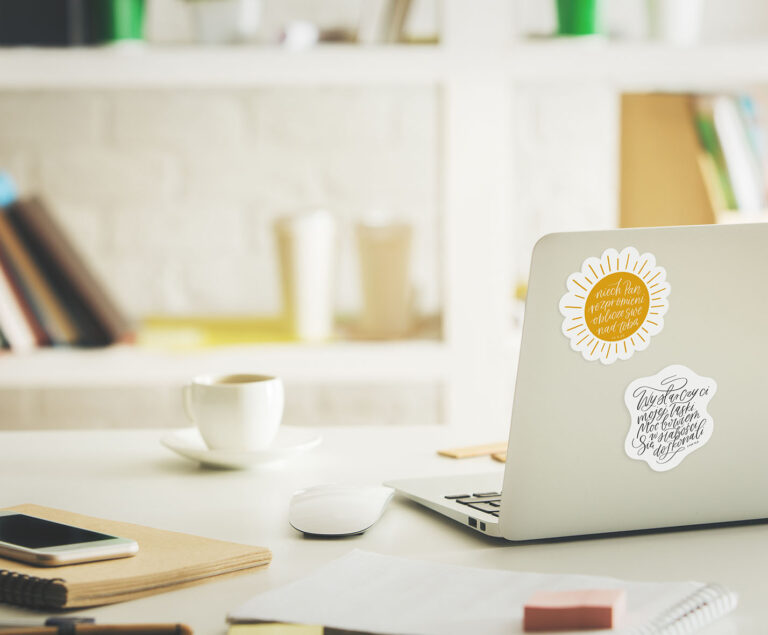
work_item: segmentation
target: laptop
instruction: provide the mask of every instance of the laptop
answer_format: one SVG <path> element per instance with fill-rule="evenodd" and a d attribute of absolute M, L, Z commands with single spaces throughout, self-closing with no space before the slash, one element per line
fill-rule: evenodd
<path fill-rule="evenodd" d="M 533 252 L 504 473 L 394 480 L 387 483 L 401 494 L 484 534 L 520 541 L 763 520 L 768 518 L 768 402 L 764 397 L 768 390 L 768 223 L 631 229 L 551 234 L 540 239 Z"/>

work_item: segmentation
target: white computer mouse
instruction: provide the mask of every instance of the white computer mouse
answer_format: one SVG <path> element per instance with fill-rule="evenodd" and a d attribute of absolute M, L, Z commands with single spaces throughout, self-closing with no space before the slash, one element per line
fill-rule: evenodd
<path fill-rule="evenodd" d="M 343 536 L 359 534 L 367 530 L 379 520 L 394 492 L 392 488 L 380 486 L 362 486 L 338 484 L 316 486 L 298 491 L 292 497 L 289 508 L 289 523 L 296 529 L 306 534 L 322 536 Z"/>

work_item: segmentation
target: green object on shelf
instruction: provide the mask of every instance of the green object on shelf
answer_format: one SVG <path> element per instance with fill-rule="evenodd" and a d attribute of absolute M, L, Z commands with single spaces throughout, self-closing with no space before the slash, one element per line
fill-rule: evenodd
<path fill-rule="evenodd" d="M 105 34 L 108 40 L 115 41 L 135 41 L 144 39 L 144 22 L 145 0 L 109 0 L 106 9 L 106 23 Z"/>
<path fill-rule="evenodd" d="M 570 36 L 577 35 L 591 35 L 600 33 L 600 0 L 556 0 L 558 25 L 558 35 Z"/>

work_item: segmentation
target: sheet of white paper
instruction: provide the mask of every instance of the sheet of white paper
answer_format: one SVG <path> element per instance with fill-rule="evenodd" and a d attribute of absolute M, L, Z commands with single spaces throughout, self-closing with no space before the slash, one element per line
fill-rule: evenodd
<path fill-rule="evenodd" d="M 639 625 L 646 623 L 703 586 L 697 582 L 661 583 L 639 583 L 595 576 L 524 573 L 502 570 L 482 569 L 427 562 L 354 550 L 345 556 L 322 567 L 308 576 L 291 584 L 258 595 L 229 614 L 229 620 L 235 622 L 276 621 L 323 625 L 337 628 L 393 635 L 481 633 L 488 635 L 521 633 L 523 605 L 533 592 L 540 589 L 557 590 L 626 588 L 628 603 L 628 618 L 619 632 L 628 632 Z"/>

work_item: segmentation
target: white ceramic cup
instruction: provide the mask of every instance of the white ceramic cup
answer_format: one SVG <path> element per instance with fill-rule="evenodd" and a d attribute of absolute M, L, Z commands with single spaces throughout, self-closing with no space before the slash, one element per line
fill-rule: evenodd
<path fill-rule="evenodd" d="M 214 450 L 254 451 L 268 448 L 276 436 L 282 418 L 284 403 L 284 389 L 281 379 L 273 376 L 243 373 L 227 375 L 203 375 L 195 377 L 190 384 L 184 387 L 184 405 L 188 417 L 198 428 L 207 446 Z"/>

